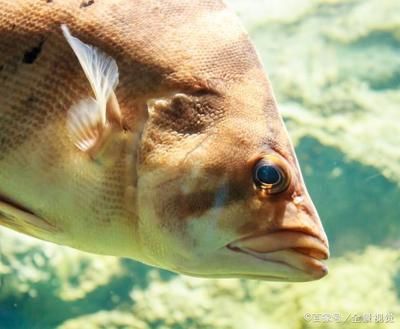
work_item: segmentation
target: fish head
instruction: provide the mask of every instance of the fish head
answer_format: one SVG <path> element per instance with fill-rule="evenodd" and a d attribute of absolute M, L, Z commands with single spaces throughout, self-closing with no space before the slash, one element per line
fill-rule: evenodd
<path fill-rule="evenodd" d="M 327 267 L 321 262 L 329 256 L 328 242 L 315 207 L 307 191 L 294 150 L 276 104 L 269 82 L 256 72 L 236 86 L 231 86 L 223 94 L 193 95 L 177 93 L 171 97 L 149 102 L 149 119 L 144 130 L 139 158 L 138 177 L 138 203 L 140 219 L 139 234 L 146 247 L 143 251 L 148 263 L 177 272 L 200 277 L 234 277 L 281 281 L 306 281 L 318 279 L 327 274 Z"/>

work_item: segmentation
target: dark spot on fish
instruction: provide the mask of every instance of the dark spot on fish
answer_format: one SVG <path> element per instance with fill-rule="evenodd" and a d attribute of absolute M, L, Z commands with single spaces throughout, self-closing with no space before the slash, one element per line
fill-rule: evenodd
<path fill-rule="evenodd" d="M 37 102 L 38 100 L 38 98 L 32 95 L 30 95 L 27 99 L 28 104 L 31 103 Z"/>
<path fill-rule="evenodd" d="M 154 116 L 154 123 L 160 130 L 171 130 L 182 135 L 197 134 L 203 131 L 214 124 L 221 115 L 224 109 L 219 108 L 218 109 L 212 101 L 213 96 L 196 97 L 186 96 L 181 94 L 177 94 L 172 98 L 170 102 L 162 111 L 158 111 L 156 116 Z"/>
<path fill-rule="evenodd" d="M 0 65 L 0 72 L 4 69 L 4 65 Z"/>
<path fill-rule="evenodd" d="M 47 3 L 52 3 L 54 1 L 52 0 L 46 0 Z"/>
<path fill-rule="evenodd" d="M 80 8 L 84 8 L 89 6 L 93 4 L 94 4 L 94 0 L 83 0 L 81 4 L 80 3 Z"/>
<path fill-rule="evenodd" d="M 221 209 L 236 203 L 237 202 L 246 198 L 247 192 L 240 183 L 233 180 L 231 180 L 214 187 L 216 189 L 195 191 L 187 194 L 185 193 L 180 193 L 174 194 L 166 198 L 164 206 L 158 209 L 159 216 L 163 216 L 168 213 L 171 218 L 177 218 L 180 220 L 186 220 L 195 217 L 200 217 L 208 211 L 212 209 Z M 219 178 L 215 178 L 216 182 Z"/>
<path fill-rule="evenodd" d="M 170 228 L 182 229 L 181 225 L 187 220 L 193 217 L 200 217 L 214 206 L 215 192 L 211 191 L 201 191 L 195 192 L 189 194 L 179 193 L 169 196 L 155 209 L 158 217 L 165 219 L 179 219 L 181 223 L 176 223 L 171 226 L 171 224 L 168 220 L 161 223 L 161 227 L 172 229 Z"/>
<path fill-rule="evenodd" d="M 41 52 L 44 41 L 40 41 L 40 43 L 35 47 L 24 53 L 23 62 L 27 64 L 33 64 Z"/>
<path fill-rule="evenodd" d="M 218 96 L 219 94 L 217 91 L 210 87 L 209 89 L 207 84 L 207 88 L 200 88 L 193 91 L 191 91 L 191 95 L 196 97 L 209 96 Z M 211 82 L 210 83 L 211 85 Z"/>

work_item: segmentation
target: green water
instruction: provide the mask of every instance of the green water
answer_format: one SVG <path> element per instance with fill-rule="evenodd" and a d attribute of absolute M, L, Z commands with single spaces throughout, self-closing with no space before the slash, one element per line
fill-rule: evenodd
<path fill-rule="evenodd" d="M 132 261 L 91 255 L 24 237 L 5 230 L 0 230 L 0 329 L 45 329 L 52 328 L 67 329 L 82 328 L 193 329 L 202 328 L 230 329 L 386 328 L 400 328 L 400 113 L 400 2 L 396 0 L 264 0 L 230 0 L 231 4 L 237 11 L 256 44 L 273 85 L 290 133 L 294 140 L 307 185 L 320 214 L 330 242 L 332 255 L 329 275 L 320 281 L 307 283 L 271 283 L 241 280 L 206 280 L 184 277 L 148 267 Z"/>

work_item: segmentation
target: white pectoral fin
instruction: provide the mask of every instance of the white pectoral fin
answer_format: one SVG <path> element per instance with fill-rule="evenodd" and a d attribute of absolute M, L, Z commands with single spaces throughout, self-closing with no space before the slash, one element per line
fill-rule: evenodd
<path fill-rule="evenodd" d="M 100 136 L 103 129 L 102 119 L 98 103 L 92 98 L 82 100 L 71 107 L 68 113 L 67 126 L 70 136 L 74 144 L 82 151 L 87 151 L 94 147 Z"/>
<path fill-rule="evenodd" d="M 121 126 L 121 115 L 118 103 L 114 91 L 118 83 L 118 68 L 114 59 L 95 47 L 84 43 L 77 38 L 72 36 L 67 26 L 62 24 L 61 28 L 65 37 L 78 59 L 95 95 L 95 99 L 91 98 L 80 100 L 70 108 L 67 121 L 68 130 L 73 141 L 76 146 L 83 151 L 87 151 L 93 156 L 105 143 L 104 139 L 108 138 L 111 131 L 110 126 L 114 124 Z"/>

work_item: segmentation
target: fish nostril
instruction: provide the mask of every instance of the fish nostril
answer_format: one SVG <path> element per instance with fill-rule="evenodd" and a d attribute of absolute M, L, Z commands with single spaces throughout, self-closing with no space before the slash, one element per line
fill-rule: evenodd
<path fill-rule="evenodd" d="M 302 196 L 296 196 L 293 198 L 293 202 L 296 206 L 300 206 L 303 203 L 304 199 L 304 197 Z"/>

